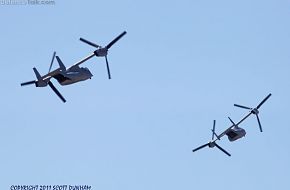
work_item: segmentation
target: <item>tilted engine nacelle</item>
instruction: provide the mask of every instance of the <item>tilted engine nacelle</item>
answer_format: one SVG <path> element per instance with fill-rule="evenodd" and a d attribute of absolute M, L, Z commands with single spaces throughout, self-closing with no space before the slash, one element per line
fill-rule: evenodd
<path fill-rule="evenodd" d="M 102 57 L 107 56 L 108 50 L 107 48 L 102 48 L 95 50 L 94 53 L 97 57 Z"/>
<path fill-rule="evenodd" d="M 40 81 L 36 81 L 35 84 L 36 87 L 46 87 L 48 85 L 47 82 L 46 82 L 42 80 Z"/>

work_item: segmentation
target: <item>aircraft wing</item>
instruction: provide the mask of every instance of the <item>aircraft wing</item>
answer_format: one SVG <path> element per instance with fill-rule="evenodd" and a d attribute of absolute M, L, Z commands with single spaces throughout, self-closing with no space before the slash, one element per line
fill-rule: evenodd
<path fill-rule="evenodd" d="M 55 69 L 55 70 L 50 72 L 43 76 L 42 77 L 43 80 L 48 81 L 54 76 L 59 74 L 61 72 L 61 68 L 57 68 L 59 69 Z M 95 56 L 95 54 L 93 53 L 83 59 L 79 61 L 70 67 L 70 68 L 76 66 L 78 66 L 83 63 Z"/>
<path fill-rule="evenodd" d="M 218 135 L 216 140 L 215 141 L 219 139 L 224 136 L 227 132 L 235 126 L 233 123 L 232 125 L 219 135 Z M 236 122 L 236 126 L 238 126 L 240 124 L 252 114 L 251 112 L 249 113 L 237 123 Z"/>
<path fill-rule="evenodd" d="M 50 72 L 47 74 L 41 77 L 44 81 L 48 81 L 54 76 L 60 73 L 61 71 L 61 69 L 59 68 L 55 70 Z"/>
<path fill-rule="evenodd" d="M 78 66 L 90 59 L 96 55 L 93 53 L 88 56 L 79 61 L 70 67 Z"/>

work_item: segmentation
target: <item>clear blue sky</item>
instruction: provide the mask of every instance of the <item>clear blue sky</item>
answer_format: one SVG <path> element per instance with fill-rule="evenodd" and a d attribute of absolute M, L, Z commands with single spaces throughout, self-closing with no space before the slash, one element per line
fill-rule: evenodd
<path fill-rule="evenodd" d="M 95 190 L 124 190 L 229 189 L 289 189 L 290 170 L 289 127 L 290 87 L 290 24 L 290 1 L 282 0 L 204 1 L 200 0 L 156 1 L 151 0 L 143 1 L 124 0 L 120 1 L 65 1 L 55 0 L 55 5 L 0 5 L 1 31 L 0 39 L 1 71 L 0 79 L 1 83 L 0 168 L 0 190 L 9 190 L 11 185 L 28 185 L 32 184 L 45 185 L 90 185 Z M 112 80 L 108 80 L 105 65 L 105 60 L 101 58 L 93 58 L 82 66 L 89 67 L 94 76 L 89 80 L 69 86 L 61 86 L 54 80 L 54 84 L 67 100 L 64 105 L 49 88 L 21 87 L 19 83 L 36 78 L 31 68 L 36 67 L 42 74 L 46 74 L 53 51 L 57 52 L 67 67 L 91 53 L 93 48 L 79 41 L 80 36 L 104 46 L 124 30 L 128 32 L 109 52 Z M 211 136 L 210 130 L 213 118 L 217 120 L 217 133 L 229 126 L 228 115 L 236 122 L 245 115 L 248 111 L 233 107 L 234 102 L 254 107 L 269 93 L 274 94 L 261 108 L 260 116 L 264 131 L 260 134 L 256 119 L 252 116 L 240 126 L 247 130 L 246 137 L 231 144 L 225 137 L 219 144 L 233 155 L 229 158 L 217 149 L 204 149 L 192 154 L 192 149 L 208 141 Z"/>

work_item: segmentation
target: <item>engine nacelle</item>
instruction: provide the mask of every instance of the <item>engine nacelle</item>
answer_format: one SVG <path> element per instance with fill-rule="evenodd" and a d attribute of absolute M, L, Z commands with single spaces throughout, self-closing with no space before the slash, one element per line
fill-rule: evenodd
<path fill-rule="evenodd" d="M 101 48 L 96 50 L 95 49 L 94 54 L 98 57 L 102 57 L 107 56 L 107 52 L 108 52 L 107 48 Z"/>
<path fill-rule="evenodd" d="M 251 113 L 257 115 L 259 114 L 259 110 L 256 108 L 252 110 Z"/>
<path fill-rule="evenodd" d="M 208 146 L 211 148 L 215 147 L 216 146 L 215 142 L 209 142 Z"/>
<path fill-rule="evenodd" d="M 35 86 L 38 87 L 46 87 L 48 84 L 44 81 L 43 80 L 35 82 Z"/>

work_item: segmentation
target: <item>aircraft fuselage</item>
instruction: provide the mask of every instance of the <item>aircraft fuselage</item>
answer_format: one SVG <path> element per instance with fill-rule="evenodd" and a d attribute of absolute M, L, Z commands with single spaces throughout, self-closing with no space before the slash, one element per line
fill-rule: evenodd
<path fill-rule="evenodd" d="M 90 72 L 88 68 L 84 68 L 84 67 L 81 68 L 77 66 L 73 66 L 75 67 L 70 68 L 65 71 L 62 72 L 58 74 L 53 76 L 61 85 L 69 85 L 78 82 L 83 81 L 89 79 L 93 76 L 91 72 Z"/>
<path fill-rule="evenodd" d="M 238 127 L 235 127 L 231 129 L 225 134 L 228 136 L 229 141 L 234 141 L 239 139 L 245 136 L 246 135 L 246 131 L 242 128 Z"/>

